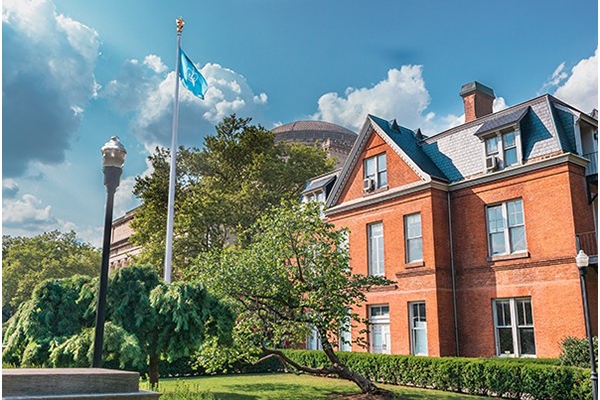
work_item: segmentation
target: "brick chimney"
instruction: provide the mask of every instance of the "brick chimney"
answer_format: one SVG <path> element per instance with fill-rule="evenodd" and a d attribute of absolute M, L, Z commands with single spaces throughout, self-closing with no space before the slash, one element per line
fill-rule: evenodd
<path fill-rule="evenodd" d="M 489 114 L 493 113 L 493 100 L 496 98 L 492 89 L 478 82 L 474 81 L 462 86 L 460 94 L 463 99 L 465 111 L 465 123 L 466 123 Z"/>

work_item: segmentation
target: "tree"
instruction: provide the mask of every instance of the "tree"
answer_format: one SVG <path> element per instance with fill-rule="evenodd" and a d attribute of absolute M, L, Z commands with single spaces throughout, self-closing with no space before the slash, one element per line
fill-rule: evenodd
<path fill-rule="evenodd" d="M 334 375 L 352 381 L 358 385 L 363 393 L 378 394 L 385 392 L 364 377 L 345 366 L 336 355 L 341 330 L 348 325 L 348 318 L 354 326 L 367 328 L 368 320 L 359 316 L 353 309 L 366 300 L 365 292 L 374 287 L 394 283 L 381 277 L 353 274 L 350 268 L 348 252 L 344 244 L 348 233 L 322 221 L 318 205 L 295 203 L 286 204 L 260 218 L 252 230 L 252 240 L 245 248 L 226 248 L 220 253 L 201 257 L 193 274 L 199 277 L 210 289 L 234 302 L 238 308 L 236 331 L 239 346 L 244 346 L 248 357 L 261 352 L 267 358 L 276 357 L 294 369 L 313 374 Z M 331 364 L 320 368 L 311 368 L 298 364 L 289 358 L 277 348 L 306 342 L 307 335 L 313 327 L 318 331 L 324 351 Z M 367 330 L 362 329 L 360 335 L 352 340 L 355 344 L 364 345 L 363 335 Z"/>
<path fill-rule="evenodd" d="M 251 118 L 239 118 L 234 115 L 226 118 L 217 126 L 215 136 L 206 136 L 203 150 L 181 147 L 178 152 L 174 231 L 173 269 L 175 275 L 181 276 L 183 271 L 190 266 L 193 259 L 201 253 L 236 242 L 242 246 L 248 243 L 250 228 L 260 215 L 283 200 L 298 199 L 308 178 L 333 170 L 335 160 L 327 158 L 326 152 L 319 148 L 281 142 L 276 144 L 274 134 L 260 126 L 250 125 Z M 149 159 L 154 171 L 151 175 L 136 178 L 134 193 L 143 203 L 137 210 L 132 225 L 135 233 L 131 239 L 143 249 L 139 261 L 159 266 L 163 265 L 166 225 L 169 173 L 169 152 L 164 149 L 158 149 Z"/>
<path fill-rule="evenodd" d="M 105 327 L 104 356 L 105 366 L 138 367 L 148 366 L 150 382 L 153 386 L 158 383 L 160 358 L 173 359 L 189 355 L 200 348 L 204 340 L 210 337 L 221 345 L 230 343 L 234 317 L 230 308 L 208 293 L 201 284 L 181 282 L 170 285 L 161 282 L 153 267 L 126 266 L 111 274 L 107 299 L 107 321 Z M 84 277 L 74 277 L 66 279 L 44 281 L 36 287 L 32 299 L 22 304 L 15 316 L 9 320 L 4 339 L 6 347 L 3 353 L 4 361 L 23 366 L 34 365 L 53 366 L 86 367 L 91 364 L 93 352 L 93 320 L 95 313 L 97 280 Z"/>
<path fill-rule="evenodd" d="M 52 278 L 64 278 L 79 274 L 93 276 L 98 276 L 101 262 L 101 255 L 99 250 L 88 244 L 77 239 L 75 232 L 63 233 L 56 231 L 52 231 L 31 238 L 3 236 L 2 281 L 3 321 L 9 317 L 22 303 L 30 298 L 34 287 L 41 281 Z"/>

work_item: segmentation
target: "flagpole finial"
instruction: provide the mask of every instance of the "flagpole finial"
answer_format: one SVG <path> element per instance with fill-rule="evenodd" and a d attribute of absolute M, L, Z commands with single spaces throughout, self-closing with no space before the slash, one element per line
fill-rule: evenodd
<path fill-rule="evenodd" d="M 177 27 L 177 31 L 179 34 L 182 33 L 183 27 L 185 23 L 182 17 L 180 16 L 177 20 L 176 18 Z"/>

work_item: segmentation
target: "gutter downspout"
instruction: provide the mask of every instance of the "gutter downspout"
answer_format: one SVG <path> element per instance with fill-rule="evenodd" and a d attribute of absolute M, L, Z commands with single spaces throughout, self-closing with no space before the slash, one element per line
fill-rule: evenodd
<path fill-rule="evenodd" d="M 448 191 L 447 194 L 448 217 L 449 227 L 450 254 L 451 264 L 452 295 L 454 320 L 455 339 L 456 357 L 460 356 L 459 335 L 457 312 L 456 290 L 455 273 L 455 268 L 453 248 L 452 218 L 451 206 L 450 197 L 450 191 Z"/>

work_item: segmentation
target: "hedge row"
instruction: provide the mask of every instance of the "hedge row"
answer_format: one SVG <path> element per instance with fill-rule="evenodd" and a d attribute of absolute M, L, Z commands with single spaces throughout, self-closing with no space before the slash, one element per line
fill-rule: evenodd
<path fill-rule="evenodd" d="M 482 395 L 512 398 L 557 399 L 590 399 L 592 395 L 589 369 L 530 363 L 512 363 L 489 359 L 465 358 L 437 358 L 346 352 L 339 352 L 339 357 L 349 368 L 376 382 L 400 385 L 420 387 Z M 294 350 L 284 350 L 285 354 L 291 359 L 303 365 L 317 368 L 330 364 L 322 351 Z"/>

